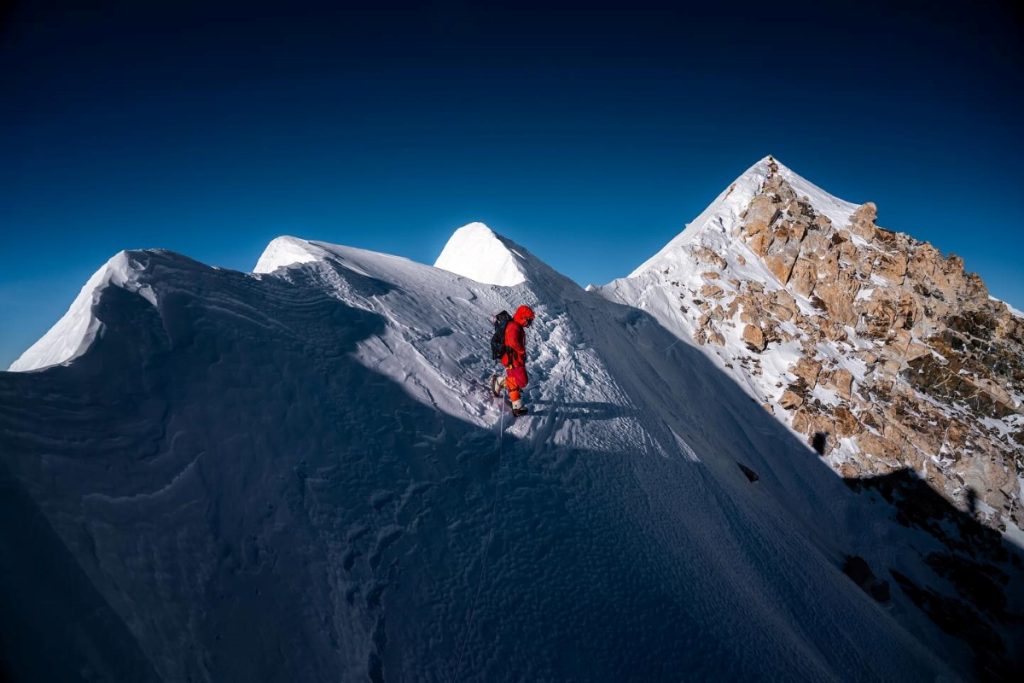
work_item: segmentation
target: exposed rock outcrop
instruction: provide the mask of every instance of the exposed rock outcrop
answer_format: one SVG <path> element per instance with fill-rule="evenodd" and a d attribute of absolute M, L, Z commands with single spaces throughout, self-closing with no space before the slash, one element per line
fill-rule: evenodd
<path fill-rule="evenodd" d="M 732 372 L 744 375 L 744 384 L 761 389 L 754 399 L 774 407 L 774 413 L 807 439 L 844 476 L 881 475 L 907 466 L 913 469 L 962 510 L 970 509 L 981 521 L 997 528 L 1009 520 L 1024 529 L 1021 483 L 1024 477 L 1024 320 L 999 301 L 990 298 L 983 282 L 956 255 L 944 256 L 931 245 L 876 225 L 878 207 L 869 202 L 857 207 L 818 194 L 816 202 L 795 190 L 794 175 L 770 160 L 759 185 L 726 233 L 704 232 L 685 247 L 702 280 L 683 300 L 681 311 L 695 304 L 694 337 L 701 344 L 711 341 Z M 782 366 L 784 376 L 772 375 L 771 368 Z M 796 186 L 809 187 L 798 176 Z"/>
<path fill-rule="evenodd" d="M 1019 435 L 1024 428 L 1021 401 L 1024 390 L 1024 322 L 1000 302 L 991 299 L 979 277 L 964 272 L 962 259 L 942 256 L 933 246 L 878 226 L 876 205 L 867 202 L 852 213 L 848 226 L 833 226 L 778 173 L 770 174 L 744 214 L 739 236 L 785 290 L 746 288 L 746 308 L 759 311 L 757 326 L 746 326 L 742 338 L 763 353 L 760 330 L 795 320 L 803 353 L 788 370 L 797 382 L 778 395 L 777 404 L 796 430 L 808 436 L 827 433 L 830 463 L 861 475 L 881 474 L 906 465 L 924 473 L 950 499 L 966 508 L 968 495 L 985 504 L 974 512 L 997 527 L 1005 517 L 1024 527 L 1019 477 L 1024 477 L 1024 452 Z M 779 306 L 780 293 L 807 301 L 809 307 Z M 849 440 L 849 446 L 836 448 L 835 440 Z M 827 358 L 844 367 L 825 367 Z M 830 401 L 815 390 L 832 392 Z"/>

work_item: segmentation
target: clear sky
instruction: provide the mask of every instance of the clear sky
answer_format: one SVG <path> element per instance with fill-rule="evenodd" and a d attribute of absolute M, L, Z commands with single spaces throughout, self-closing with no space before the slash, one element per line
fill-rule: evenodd
<path fill-rule="evenodd" d="M 90 274 L 121 248 L 165 247 L 214 265 L 249 270 L 270 238 L 288 234 L 386 251 L 431 264 L 454 228 L 481 219 L 584 285 L 623 277 L 675 235 L 742 171 L 768 153 L 813 182 L 849 202 L 876 201 L 880 223 L 961 255 L 996 295 L 1024 309 L 1024 111 L 1024 24 L 1018 2 L 816 3 L 733 2 L 697 10 L 634 0 L 612 9 L 597 2 L 427 2 L 416 8 L 378 1 L 355 11 L 342 2 L 99 2 L 18 3 L 0 12 L 0 364 L 4 368 L 62 314 Z"/>

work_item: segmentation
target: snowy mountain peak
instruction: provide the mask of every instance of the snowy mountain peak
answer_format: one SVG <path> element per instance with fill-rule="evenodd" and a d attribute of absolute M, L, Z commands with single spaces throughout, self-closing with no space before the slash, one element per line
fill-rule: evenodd
<path fill-rule="evenodd" d="M 495 233 L 486 224 L 479 222 L 473 222 L 455 230 L 433 266 L 482 283 L 503 286 L 515 286 L 527 280 L 524 258 L 509 242 Z"/>
<path fill-rule="evenodd" d="M 807 198 L 814 209 L 820 214 L 827 216 L 836 225 L 846 225 L 857 206 L 833 196 L 800 176 L 779 162 L 769 154 L 750 167 L 735 180 L 700 214 L 656 254 L 630 273 L 629 277 L 635 277 L 649 270 L 677 262 L 680 248 L 700 244 L 713 249 L 726 249 L 734 242 L 742 222 L 743 216 L 754 197 L 760 193 L 768 180 L 776 177 L 790 185 L 798 196 Z"/>
<path fill-rule="evenodd" d="M 101 328 L 101 324 L 94 314 L 93 309 L 102 291 L 111 285 L 134 291 L 153 303 L 153 294 L 147 287 L 138 285 L 136 275 L 142 267 L 137 258 L 142 252 L 120 251 L 112 257 L 90 277 L 66 313 L 49 331 L 12 363 L 9 370 L 13 372 L 24 372 L 37 370 L 71 361 L 84 353 Z"/>
<path fill-rule="evenodd" d="M 1024 486 L 1016 459 L 1024 439 L 1024 386 L 1019 379 L 1020 358 L 1024 358 L 1024 327 L 1004 304 L 992 300 L 979 276 L 965 271 L 962 258 L 943 255 L 932 245 L 876 225 L 877 207 L 869 202 L 857 207 L 832 196 L 767 156 L 742 174 L 686 230 L 630 276 L 603 287 L 600 293 L 653 314 L 666 328 L 695 343 L 749 390 L 750 396 L 804 438 L 844 477 L 875 476 L 909 465 L 963 510 L 977 497 L 978 518 L 995 527 L 1024 526 Z M 994 466 L 981 467 L 962 453 L 983 454 Z"/>

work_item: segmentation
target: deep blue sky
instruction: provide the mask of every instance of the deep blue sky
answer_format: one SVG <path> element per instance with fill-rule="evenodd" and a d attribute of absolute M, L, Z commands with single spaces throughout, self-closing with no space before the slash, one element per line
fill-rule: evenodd
<path fill-rule="evenodd" d="M 893 9 L 861 3 L 727 3 L 722 9 L 675 9 L 633 1 L 614 11 L 589 1 L 554 9 L 552 3 L 434 2 L 417 9 L 372 2 L 373 11 L 288 2 L 287 7 L 150 0 L 143 2 L 17 4 L 0 15 L 0 250 L 0 366 L 5 367 L 61 315 L 90 273 L 121 248 L 166 247 L 211 264 L 248 270 L 270 238 L 285 233 L 385 251 L 431 263 L 455 227 L 482 219 L 582 284 L 622 277 L 664 244 L 749 165 L 768 153 L 838 197 L 878 203 L 881 223 L 962 255 L 996 295 L 1024 309 L 1024 110 L 1024 31 L 1015 2 L 920 2 Z"/>

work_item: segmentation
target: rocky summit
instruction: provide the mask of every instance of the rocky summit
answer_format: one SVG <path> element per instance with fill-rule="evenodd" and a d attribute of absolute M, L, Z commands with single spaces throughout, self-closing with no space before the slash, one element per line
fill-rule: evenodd
<path fill-rule="evenodd" d="M 851 205 L 828 195 L 769 157 L 745 173 L 679 237 L 627 279 L 616 281 L 604 289 L 616 298 L 651 310 L 666 326 L 689 335 L 743 384 L 750 394 L 806 440 L 844 478 L 865 478 L 910 468 L 946 498 L 987 525 L 1006 531 L 1008 522 L 1024 529 L 1021 489 L 1024 476 L 1024 317 L 991 295 L 978 275 L 965 271 L 963 260 L 907 235 L 878 226 L 875 204 Z"/>

